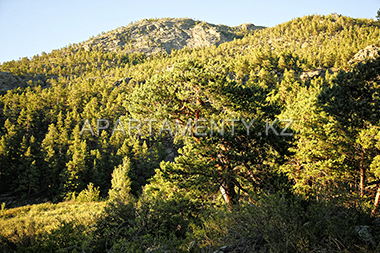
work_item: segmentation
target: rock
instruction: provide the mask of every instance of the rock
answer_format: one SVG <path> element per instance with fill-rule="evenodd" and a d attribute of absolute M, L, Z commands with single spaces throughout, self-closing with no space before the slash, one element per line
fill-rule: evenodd
<path fill-rule="evenodd" d="M 334 13 L 329 14 L 331 15 L 327 15 L 333 18 L 334 20 L 334 21 L 340 18 L 342 16 L 340 14 Z"/>
<path fill-rule="evenodd" d="M 166 148 L 167 155 L 164 160 L 165 161 L 167 161 L 174 162 L 175 158 L 176 154 L 175 156 L 175 151 L 171 148 Z"/>
<path fill-rule="evenodd" d="M 88 45 L 83 45 L 84 50 L 87 51 L 91 51 L 91 47 Z"/>
<path fill-rule="evenodd" d="M 215 253 L 224 253 L 233 252 L 234 248 L 230 246 L 224 246 L 220 248 L 216 251 L 213 252 Z"/>
<path fill-rule="evenodd" d="M 244 23 L 246 24 L 242 24 L 236 27 L 237 29 L 242 30 L 246 30 L 248 32 L 253 31 L 255 30 L 265 28 L 261 26 L 255 26 L 254 24 L 250 23 Z"/>
<path fill-rule="evenodd" d="M 380 48 L 374 45 L 370 45 L 361 50 L 352 57 L 349 61 L 349 65 L 351 65 L 358 62 L 364 62 L 369 59 L 374 59 L 378 57 L 379 57 L 379 52 Z"/>
<path fill-rule="evenodd" d="M 337 70 L 331 69 L 325 69 L 319 68 L 317 69 L 312 71 L 308 71 L 299 73 L 299 76 L 301 80 L 306 80 L 320 77 L 325 78 L 327 73 L 332 74 L 336 73 Z M 281 81 L 282 75 L 283 74 L 278 74 L 278 76 L 280 79 Z"/>
<path fill-rule="evenodd" d="M 254 24 L 250 23 L 244 23 L 246 24 L 242 24 L 238 26 L 242 29 L 246 29 L 249 30 L 254 28 L 256 26 Z"/>
<path fill-rule="evenodd" d="M 355 231 L 362 240 L 368 243 L 370 243 L 374 246 L 376 246 L 376 244 L 373 236 L 372 233 L 370 226 L 366 225 L 361 225 L 359 226 L 355 226 Z"/>
<path fill-rule="evenodd" d="M 248 31 L 265 28 L 250 23 L 241 25 L 234 28 L 222 25 L 216 25 L 185 18 L 176 19 L 166 18 L 167 19 L 142 20 L 124 27 L 121 27 L 107 33 L 98 36 L 82 43 L 81 46 L 87 51 L 95 49 L 99 47 L 108 52 L 121 50 L 126 53 L 145 53 L 148 55 L 160 52 L 170 54 L 173 49 L 179 50 L 185 47 L 191 48 L 218 45 L 224 42 L 232 41 L 237 36 L 237 32 L 244 30 Z"/>
<path fill-rule="evenodd" d="M 303 81 L 304 80 L 311 78 L 318 77 L 322 75 L 322 73 L 324 73 L 322 69 L 318 69 L 314 71 L 302 72 L 301 72 L 300 77 Z"/>

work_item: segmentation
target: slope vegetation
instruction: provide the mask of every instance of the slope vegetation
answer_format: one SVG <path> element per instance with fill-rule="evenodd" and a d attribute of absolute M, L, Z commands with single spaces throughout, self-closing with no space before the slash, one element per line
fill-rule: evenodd
<path fill-rule="evenodd" d="M 378 225 L 380 140 L 379 127 L 379 61 L 378 56 L 380 28 L 373 20 L 359 19 L 333 14 L 327 16 L 315 15 L 298 18 L 271 28 L 262 29 L 248 24 L 233 28 L 213 25 L 188 19 L 161 19 L 143 20 L 53 52 L 2 64 L 0 70 L 4 79 L 0 99 L 0 199 L 7 208 L 38 202 L 89 199 L 94 191 L 108 203 L 105 211 L 100 215 L 91 229 L 83 229 L 88 237 L 64 237 L 76 222 L 39 234 L 35 242 L 26 242 L 16 232 L 1 235 L 5 250 L 38 250 L 39 245 L 53 251 L 60 248 L 99 252 L 164 250 L 201 252 L 220 249 L 240 252 L 299 251 L 357 252 L 378 249 Z M 5 209 L 4 221 L 11 222 L 6 215 L 13 211 Z"/>

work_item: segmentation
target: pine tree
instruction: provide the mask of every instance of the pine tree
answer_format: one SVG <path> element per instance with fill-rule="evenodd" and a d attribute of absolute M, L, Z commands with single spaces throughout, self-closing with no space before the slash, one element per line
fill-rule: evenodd
<path fill-rule="evenodd" d="M 306 196 L 327 193 L 327 189 L 331 190 L 335 190 L 340 187 L 339 183 L 343 181 L 345 170 L 344 159 L 347 152 L 347 145 L 344 145 L 346 140 L 339 131 L 340 123 L 327 115 L 318 103 L 318 96 L 323 88 L 323 83 L 322 79 L 314 79 L 308 88 L 305 84 L 294 81 L 292 85 L 286 85 L 288 89 L 281 89 L 282 83 L 279 91 L 282 96 L 287 99 L 286 106 L 279 118 L 294 120 L 291 126 L 295 138 L 294 145 L 288 150 L 293 153 L 288 159 L 287 163 L 280 167 L 295 183 L 295 188 L 297 192 Z"/>
<path fill-rule="evenodd" d="M 44 159 L 43 164 L 43 168 L 41 168 L 43 175 L 43 185 L 49 189 L 49 194 L 56 195 L 58 194 L 60 183 L 60 178 L 59 176 L 65 166 L 65 159 L 62 152 L 62 146 L 59 142 L 59 133 L 57 129 L 54 124 L 51 124 L 46 135 L 41 144 L 41 148 L 42 156 Z"/>
<path fill-rule="evenodd" d="M 110 200 L 119 202 L 126 203 L 130 200 L 131 182 L 130 177 L 131 169 L 131 165 L 130 158 L 126 157 L 123 159 L 123 163 L 116 167 L 115 168 L 112 174 L 111 187 L 111 188 L 108 193 L 109 197 Z"/>
<path fill-rule="evenodd" d="M 68 150 L 67 154 L 69 158 L 62 176 L 64 177 L 63 193 L 74 192 L 82 191 L 87 184 L 88 168 L 87 160 L 88 156 L 88 150 L 86 140 L 81 140 L 80 137 L 79 125 L 77 125 L 73 132 L 73 139 L 71 145 Z"/>
<path fill-rule="evenodd" d="M 370 171 L 370 167 L 371 161 L 375 158 L 371 154 L 371 145 L 368 145 L 368 138 L 363 138 L 363 133 L 369 133 L 371 130 L 377 132 L 380 122 L 379 118 L 377 114 L 380 109 L 380 99 L 378 95 L 380 91 L 378 74 L 380 70 L 380 58 L 373 60 L 369 60 L 364 64 L 360 63 L 354 66 L 351 71 L 346 73 L 342 72 L 338 74 L 333 86 L 325 89 L 319 98 L 325 110 L 340 123 L 340 130 L 344 135 L 346 139 L 346 144 L 348 152 L 346 154 L 345 163 L 350 166 L 351 170 L 358 174 L 360 179 L 359 185 L 360 195 L 363 196 L 366 194 L 366 188 Z"/>
<path fill-rule="evenodd" d="M 180 187 L 189 188 L 202 191 L 208 189 L 213 192 L 220 190 L 225 197 L 226 202 L 231 206 L 239 202 L 239 192 L 244 191 L 247 195 L 250 187 L 258 188 L 264 185 L 262 181 L 269 174 L 273 173 L 266 164 L 271 164 L 275 169 L 277 156 L 282 142 L 276 135 L 266 136 L 256 135 L 259 130 L 263 132 L 259 125 L 265 124 L 265 119 L 272 119 L 278 111 L 266 101 L 267 91 L 258 84 L 249 83 L 245 86 L 230 80 L 222 62 L 214 62 L 203 64 L 193 60 L 189 60 L 177 66 L 169 73 L 161 77 L 154 76 L 145 84 L 136 89 L 128 96 L 127 109 L 133 117 L 138 118 L 155 115 L 157 120 L 166 120 L 166 116 L 181 123 L 183 128 L 190 122 L 195 122 L 203 118 L 216 121 L 238 118 L 255 118 L 261 122 L 251 128 L 251 135 L 247 135 L 247 129 L 241 124 L 232 131 L 232 124 L 226 125 L 226 129 L 230 133 L 205 137 L 199 137 L 194 123 L 188 125 L 188 132 L 183 136 L 178 135 L 174 138 L 182 138 L 185 145 L 174 163 L 167 163 L 162 165 L 163 173 L 166 178 L 178 182 Z"/>
<path fill-rule="evenodd" d="M 42 189 L 39 189 L 41 178 L 40 171 L 36 162 L 39 157 L 38 151 L 37 149 L 38 145 L 34 136 L 31 136 L 29 140 L 24 137 L 21 145 L 20 152 L 22 152 L 20 155 L 19 168 L 18 191 L 20 191 L 29 198 L 29 197 L 33 191 L 37 192 Z"/>

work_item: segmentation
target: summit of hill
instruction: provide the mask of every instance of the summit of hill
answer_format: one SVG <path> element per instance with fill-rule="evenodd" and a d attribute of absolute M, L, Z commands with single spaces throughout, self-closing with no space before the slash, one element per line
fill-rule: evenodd
<path fill-rule="evenodd" d="M 145 53 L 149 55 L 160 52 L 169 54 L 174 49 L 179 50 L 185 47 L 192 48 L 216 45 L 236 39 L 240 38 L 255 30 L 265 28 L 250 23 L 232 27 L 224 25 L 216 25 L 202 21 L 198 21 L 187 18 L 164 18 L 160 19 L 144 19 L 102 34 L 91 38 L 82 45 L 85 50 L 101 49 L 107 52 L 123 51 L 125 53 Z"/>

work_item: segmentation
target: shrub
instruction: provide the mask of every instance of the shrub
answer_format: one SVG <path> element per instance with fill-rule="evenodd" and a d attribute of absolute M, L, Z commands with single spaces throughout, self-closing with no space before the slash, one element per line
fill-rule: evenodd
<path fill-rule="evenodd" d="M 87 189 L 82 190 L 75 199 L 76 201 L 81 202 L 90 202 L 97 201 L 99 200 L 99 196 L 100 190 L 99 192 L 99 187 L 94 187 L 93 183 L 89 183 L 87 187 Z"/>
<path fill-rule="evenodd" d="M 58 228 L 52 231 L 48 234 L 44 240 L 41 240 L 40 244 L 37 248 L 41 251 L 48 252 L 73 252 L 76 250 L 80 251 L 80 247 L 86 239 L 87 238 L 85 234 L 86 228 L 85 226 L 75 221 L 63 221 L 58 225 Z"/>
<path fill-rule="evenodd" d="M 131 168 L 131 164 L 129 158 L 125 157 L 122 164 L 115 168 L 112 174 L 112 178 L 111 183 L 112 185 L 110 190 L 109 191 L 109 199 L 112 201 L 118 201 L 126 203 L 128 202 L 130 198 L 129 196 L 131 189 L 131 181 L 129 177 L 130 172 Z"/>
<path fill-rule="evenodd" d="M 306 201 L 294 196 L 286 199 L 282 193 L 259 197 L 254 204 L 247 202 L 235 207 L 232 212 L 217 210 L 207 216 L 203 216 L 204 222 L 202 226 L 194 228 L 193 239 L 203 248 L 211 247 L 217 249 L 222 246 L 227 246 L 238 252 L 311 252 L 315 251 L 324 252 L 356 252 L 369 250 L 372 246 L 361 239 L 355 231 L 356 226 L 370 224 L 370 215 L 358 209 L 345 207 L 332 202 L 318 201 Z"/>
<path fill-rule="evenodd" d="M 186 248 L 186 238 L 190 223 L 195 218 L 196 208 L 190 199 L 177 196 L 168 199 L 161 195 L 154 198 L 150 198 L 144 194 L 137 201 L 133 200 L 127 203 L 119 202 L 110 202 L 103 216 L 98 220 L 94 234 L 93 250 L 96 252 L 112 251 L 118 249 L 118 251 L 139 252 L 143 252 L 149 248 L 159 250 L 158 253 L 162 250 Z"/>

